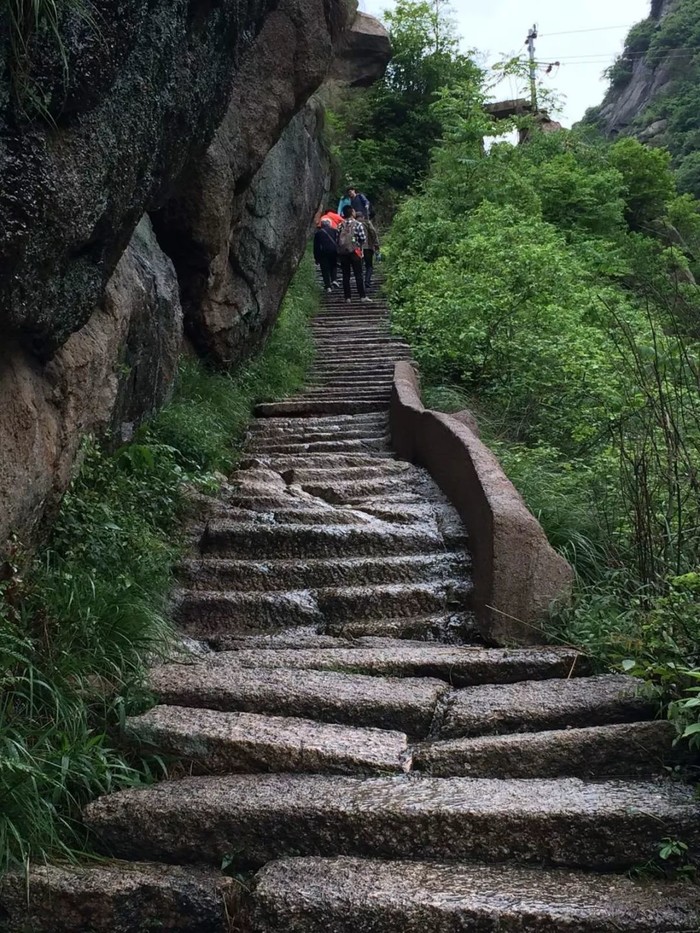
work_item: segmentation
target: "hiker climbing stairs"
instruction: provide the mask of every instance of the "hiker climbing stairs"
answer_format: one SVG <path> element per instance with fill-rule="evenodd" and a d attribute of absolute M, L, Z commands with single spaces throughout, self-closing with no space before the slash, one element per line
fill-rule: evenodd
<path fill-rule="evenodd" d="M 85 821 L 102 853 L 134 862 L 131 885 L 156 893 L 171 930 L 238 930 L 247 933 L 432 933 L 532 931 L 678 933 L 700 929 L 700 902 L 695 885 L 629 878 L 627 871 L 653 861 L 664 837 L 698 845 L 700 811 L 692 789 L 668 778 L 664 769 L 674 733 L 629 676 L 596 672 L 576 649 L 548 645 L 504 648 L 485 643 L 472 613 L 469 542 L 456 512 L 424 470 L 393 456 L 388 413 L 394 363 L 411 357 L 409 347 L 391 335 L 387 306 L 375 290 L 373 304 L 349 306 L 330 293 L 313 324 L 317 353 L 308 388 L 294 398 L 259 405 L 242 461 L 217 498 L 199 500 L 195 549 L 179 568 L 174 614 L 190 648 L 186 657 L 154 668 L 150 685 L 159 705 L 126 723 L 127 738 L 175 761 L 170 780 L 101 797 L 86 808 Z M 239 880 L 223 879 L 222 865 Z"/>

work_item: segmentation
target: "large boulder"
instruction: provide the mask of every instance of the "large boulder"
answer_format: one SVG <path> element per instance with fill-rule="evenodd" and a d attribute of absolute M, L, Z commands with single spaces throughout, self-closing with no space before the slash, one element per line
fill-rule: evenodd
<path fill-rule="evenodd" d="M 36 355 L 47 358 L 89 319 L 144 210 L 162 204 L 185 166 L 205 150 L 228 105 L 236 64 L 277 0 L 150 0 L 93 0 L 89 3 L 58 4 L 63 50 L 47 29 L 39 30 L 30 41 L 28 56 L 21 56 L 11 41 L 8 3 L 0 9 L 0 316 L 2 340 L 16 339 Z"/>
<path fill-rule="evenodd" d="M 240 322 L 250 317 L 253 331 L 260 331 L 258 291 L 267 280 L 266 269 L 242 271 L 248 260 L 237 255 L 238 244 L 247 238 L 242 228 L 251 216 L 248 190 L 271 149 L 291 119 L 323 82 L 333 62 L 334 53 L 355 13 L 348 0 L 281 0 L 279 8 L 269 15 L 259 35 L 242 58 L 226 115 L 208 151 L 192 168 L 180 190 L 154 219 L 160 240 L 173 259 L 179 275 L 187 333 L 197 350 L 218 367 L 229 367 L 256 347 L 246 344 Z M 290 203 L 283 211 L 287 222 L 307 230 L 309 220 L 323 192 L 324 183 L 315 186 L 311 213 L 291 215 L 290 208 L 306 198 L 294 189 L 302 186 L 305 157 L 298 169 L 298 179 L 289 171 L 289 190 L 278 190 L 278 197 Z M 283 252 L 286 229 L 280 231 L 279 253 Z M 259 223 L 247 239 L 257 240 Z"/>
<path fill-rule="evenodd" d="M 310 220 L 327 194 L 330 178 L 330 156 L 319 134 L 325 112 L 319 102 L 312 98 L 303 110 L 292 119 L 251 183 L 238 212 L 229 240 L 229 257 L 224 275 L 220 281 L 219 302 L 209 296 L 199 309 L 191 308 L 189 334 L 197 334 L 198 346 L 211 359 L 226 366 L 258 349 L 276 320 L 285 293 L 307 245 Z"/>
<path fill-rule="evenodd" d="M 18 344 L 3 344 L 0 354 L 0 501 L 0 542 L 6 539 L 10 531 L 18 530 L 26 541 L 69 484 L 82 436 L 111 429 L 128 436 L 136 422 L 163 404 L 172 386 L 181 346 L 182 318 L 174 266 L 157 245 L 148 218 L 143 218 L 108 284 L 103 301 L 84 327 L 71 336 L 50 362 L 44 365 Z"/>
<path fill-rule="evenodd" d="M 334 60 L 331 77 L 342 84 L 352 87 L 365 87 L 374 83 L 383 76 L 391 56 L 391 47 L 389 35 L 383 25 L 375 18 L 359 11 L 350 29 L 344 33 Z"/>

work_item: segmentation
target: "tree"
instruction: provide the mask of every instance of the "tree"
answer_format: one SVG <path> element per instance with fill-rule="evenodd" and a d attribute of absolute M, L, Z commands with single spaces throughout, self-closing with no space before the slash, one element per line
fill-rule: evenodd
<path fill-rule="evenodd" d="M 398 0 L 395 9 L 386 15 L 394 55 L 383 80 L 369 90 L 350 94 L 336 111 L 336 148 L 345 182 L 361 184 L 374 201 L 390 205 L 427 175 L 433 149 L 441 136 L 441 121 L 431 108 L 443 88 L 457 86 L 474 72 L 473 62 L 459 51 L 459 40 L 449 6 L 444 0 Z"/>

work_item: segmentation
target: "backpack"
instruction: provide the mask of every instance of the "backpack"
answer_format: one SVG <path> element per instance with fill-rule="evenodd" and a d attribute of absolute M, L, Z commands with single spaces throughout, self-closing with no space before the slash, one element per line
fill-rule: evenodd
<path fill-rule="evenodd" d="M 342 223 L 338 229 L 338 253 L 341 255 L 350 255 L 355 252 L 356 247 L 355 242 L 355 223 L 351 220 L 347 220 Z"/>

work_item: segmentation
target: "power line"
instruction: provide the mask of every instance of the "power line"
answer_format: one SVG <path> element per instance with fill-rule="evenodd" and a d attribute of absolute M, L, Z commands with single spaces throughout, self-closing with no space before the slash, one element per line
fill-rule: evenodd
<path fill-rule="evenodd" d="M 614 26 L 580 29 L 551 33 L 540 34 L 540 38 L 544 38 L 554 36 L 570 35 L 594 32 L 609 31 L 623 29 L 631 29 L 633 24 Z"/>

